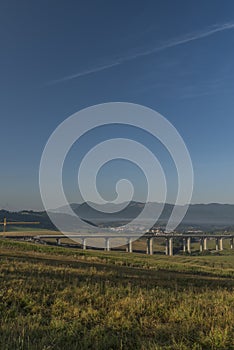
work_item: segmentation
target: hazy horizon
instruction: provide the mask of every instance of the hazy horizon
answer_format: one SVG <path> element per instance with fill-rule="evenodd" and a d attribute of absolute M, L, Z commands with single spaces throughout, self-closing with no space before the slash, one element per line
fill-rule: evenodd
<path fill-rule="evenodd" d="M 0 210 L 13 211 L 11 212 L 18 211 L 25 211 L 23 210 L 29 211 L 31 210 L 36 212 L 45 211 L 45 208 L 43 207 L 40 209 L 24 208 L 12 209 L 0 207 Z M 184 206 L 189 205 L 234 205 L 234 203 L 227 203 L 213 202 L 209 202 L 207 203 L 196 203 L 184 204 Z M 86 203 L 89 204 L 89 202 L 79 202 L 81 203 L 76 202 L 78 203 L 68 203 L 71 205 L 81 205 Z M 127 203 L 129 202 L 122 202 L 118 204 L 114 203 L 113 204 L 111 203 L 110 205 L 114 205 L 118 206 L 118 205 Z M 104 206 L 109 204 L 104 204 L 95 202 L 91 202 L 94 203 L 96 205 L 102 205 Z M 56 208 L 51 208 L 51 211 L 55 211 L 61 209 L 60 207 Z M 131 202 L 134 202 L 144 204 L 146 203 L 139 201 L 135 200 Z M 165 205 L 167 204 L 170 205 L 174 206 L 174 203 L 166 202 Z M 160 204 L 160 202 L 150 202 L 148 203 L 156 204 Z"/>

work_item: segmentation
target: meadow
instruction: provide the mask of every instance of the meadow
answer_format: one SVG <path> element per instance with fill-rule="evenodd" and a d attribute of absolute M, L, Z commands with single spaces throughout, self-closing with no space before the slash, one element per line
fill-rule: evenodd
<path fill-rule="evenodd" d="M 196 349 L 234 349 L 234 253 L 230 250 L 208 255 L 196 254 L 191 256 L 181 255 L 170 257 L 161 254 L 150 256 L 143 254 L 112 251 L 108 252 L 42 245 L 0 238 L 0 349 L 7 350 L 30 349 L 79 349 L 116 350 L 120 349 L 151 350 L 169 349 L 173 350 Z"/>

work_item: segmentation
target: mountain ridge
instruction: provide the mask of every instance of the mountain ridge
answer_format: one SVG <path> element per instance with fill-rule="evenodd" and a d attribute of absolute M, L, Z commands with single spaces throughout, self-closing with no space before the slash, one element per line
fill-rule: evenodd
<path fill-rule="evenodd" d="M 210 203 L 206 204 L 200 203 L 202 204 L 190 204 L 186 214 L 179 227 L 192 227 L 207 228 L 211 229 L 215 227 L 220 227 L 225 228 L 231 226 L 234 228 L 234 204 Z M 117 223 L 130 221 L 138 216 L 142 210 L 145 204 L 142 202 L 132 201 L 128 203 L 126 202 L 119 204 L 112 204 L 116 209 L 126 203 L 126 207 L 116 213 L 105 213 L 105 209 L 108 204 L 101 205 L 95 204 L 95 205 L 99 210 L 93 209 L 90 204 L 85 202 L 81 203 L 71 203 L 70 205 L 75 214 L 79 216 L 83 220 L 94 224 L 95 225 L 104 225 L 108 223 Z M 40 221 L 40 228 L 55 229 L 46 211 L 21 210 L 17 212 L 13 212 L 2 209 L 0 211 L 0 219 L 2 222 L 4 217 L 6 217 L 8 221 Z M 173 209 L 174 205 L 166 202 L 156 225 L 165 225 L 167 222 Z M 152 202 L 148 204 L 146 215 L 146 218 L 154 217 L 156 212 L 160 209 L 161 203 Z M 72 221 L 72 216 L 67 217 L 66 206 L 55 210 L 51 210 L 52 214 L 58 216 L 62 221 L 63 217 Z"/>

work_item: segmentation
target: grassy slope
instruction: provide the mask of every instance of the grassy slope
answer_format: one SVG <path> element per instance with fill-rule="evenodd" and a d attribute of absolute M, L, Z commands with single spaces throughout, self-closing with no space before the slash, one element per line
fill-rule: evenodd
<path fill-rule="evenodd" d="M 234 255 L 206 256 L 176 256 L 172 257 L 110 252 L 84 251 L 76 249 L 67 249 L 60 247 L 43 246 L 0 239 L 0 349 L 120 349 L 233 349 L 234 321 L 234 298 L 233 294 L 234 284 Z"/>

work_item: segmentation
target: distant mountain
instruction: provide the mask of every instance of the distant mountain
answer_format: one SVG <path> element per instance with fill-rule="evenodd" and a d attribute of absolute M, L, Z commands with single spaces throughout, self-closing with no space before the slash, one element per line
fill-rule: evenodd
<path fill-rule="evenodd" d="M 144 207 L 144 203 L 131 201 L 129 204 L 125 203 L 126 207 L 122 210 L 123 204 L 112 204 L 99 205 L 95 204 L 96 209 L 92 208 L 92 203 L 86 202 L 81 204 L 73 203 L 70 206 L 75 213 L 86 222 L 97 225 L 102 225 L 125 223 L 135 218 L 140 214 Z M 234 205 L 226 204 L 211 203 L 211 204 L 191 204 L 180 226 L 181 228 L 198 227 L 202 229 L 227 228 L 234 226 Z M 0 210 L 0 220 L 2 221 L 5 216 L 7 220 L 18 221 L 40 221 L 40 228 L 55 229 L 54 225 L 52 224 L 48 215 L 45 211 L 37 212 L 25 210 L 26 211 L 12 212 L 4 210 Z M 55 216 L 61 221 L 65 219 L 70 221 L 72 226 L 75 222 L 74 217 L 68 215 L 68 207 L 63 207 L 57 209 L 51 210 L 51 215 Z M 166 203 L 157 224 L 161 225 L 165 225 L 167 222 L 174 206 L 171 204 Z M 160 203 L 151 203 L 147 205 L 146 218 L 154 217 L 160 208 Z M 109 209 L 118 211 L 114 213 L 105 213 L 106 209 Z"/>
<path fill-rule="evenodd" d="M 4 210 L 0 210 L 0 220 L 2 223 L 5 217 L 8 222 L 40 222 L 36 226 L 32 224 L 31 227 L 35 228 L 35 227 L 44 229 L 53 230 L 57 230 L 57 227 L 52 223 L 50 218 L 47 213 L 48 212 L 43 211 L 39 212 L 35 212 L 31 210 L 30 211 L 26 210 L 17 212 L 11 212 Z M 72 230 L 76 229 L 77 225 L 77 220 L 76 222 L 75 216 L 67 215 L 69 214 L 57 213 L 54 212 L 49 215 L 55 219 L 58 224 L 64 222 L 68 223 L 67 228 Z M 91 222 L 85 218 L 83 218 L 85 228 L 85 223 L 95 226 L 95 223 Z M 15 225 L 8 224 L 8 230 L 10 225 L 14 229 Z M 29 228 L 31 224 L 25 224 L 26 227 Z M 82 229 L 82 224 L 80 224 L 78 228 Z M 20 227 L 24 227 L 24 225 L 20 223 Z"/>
<path fill-rule="evenodd" d="M 234 205 L 227 204 L 211 203 L 209 204 L 196 204 L 190 205 L 187 213 L 183 221 L 185 223 L 210 224 L 229 225 L 233 225 L 234 223 Z"/>
<path fill-rule="evenodd" d="M 208 204 L 194 204 L 190 205 L 183 221 L 183 223 L 192 224 L 222 224 L 227 225 L 234 224 L 234 205 L 214 203 Z M 105 213 L 105 209 L 110 206 L 108 204 L 100 205 L 94 204 L 97 210 L 93 209 L 89 203 L 76 204 L 76 203 L 71 204 L 73 211 L 82 218 L 103 220 L 124 219 L 132 219 L 138 216 L 144 207 L 144 203 L 131 201 L 127 206 L 127 202 L 125 209 L 118 211 L 118 207 L 123 206 L 122 204 L 120 205 L 112 204 L 112 207 L 116 207 L 116 213 Z M 149 203 L 146 213 L 146 218 L 151 218 L 160 210 L 161 204 L 157 203 Z M 168 221 L 168 220 L 173 209 L 174 205 L 166 203 L 159 219 L 159 221 Z M 61 208 L 57 212 L 66 212 L 66 208 Z"/>

